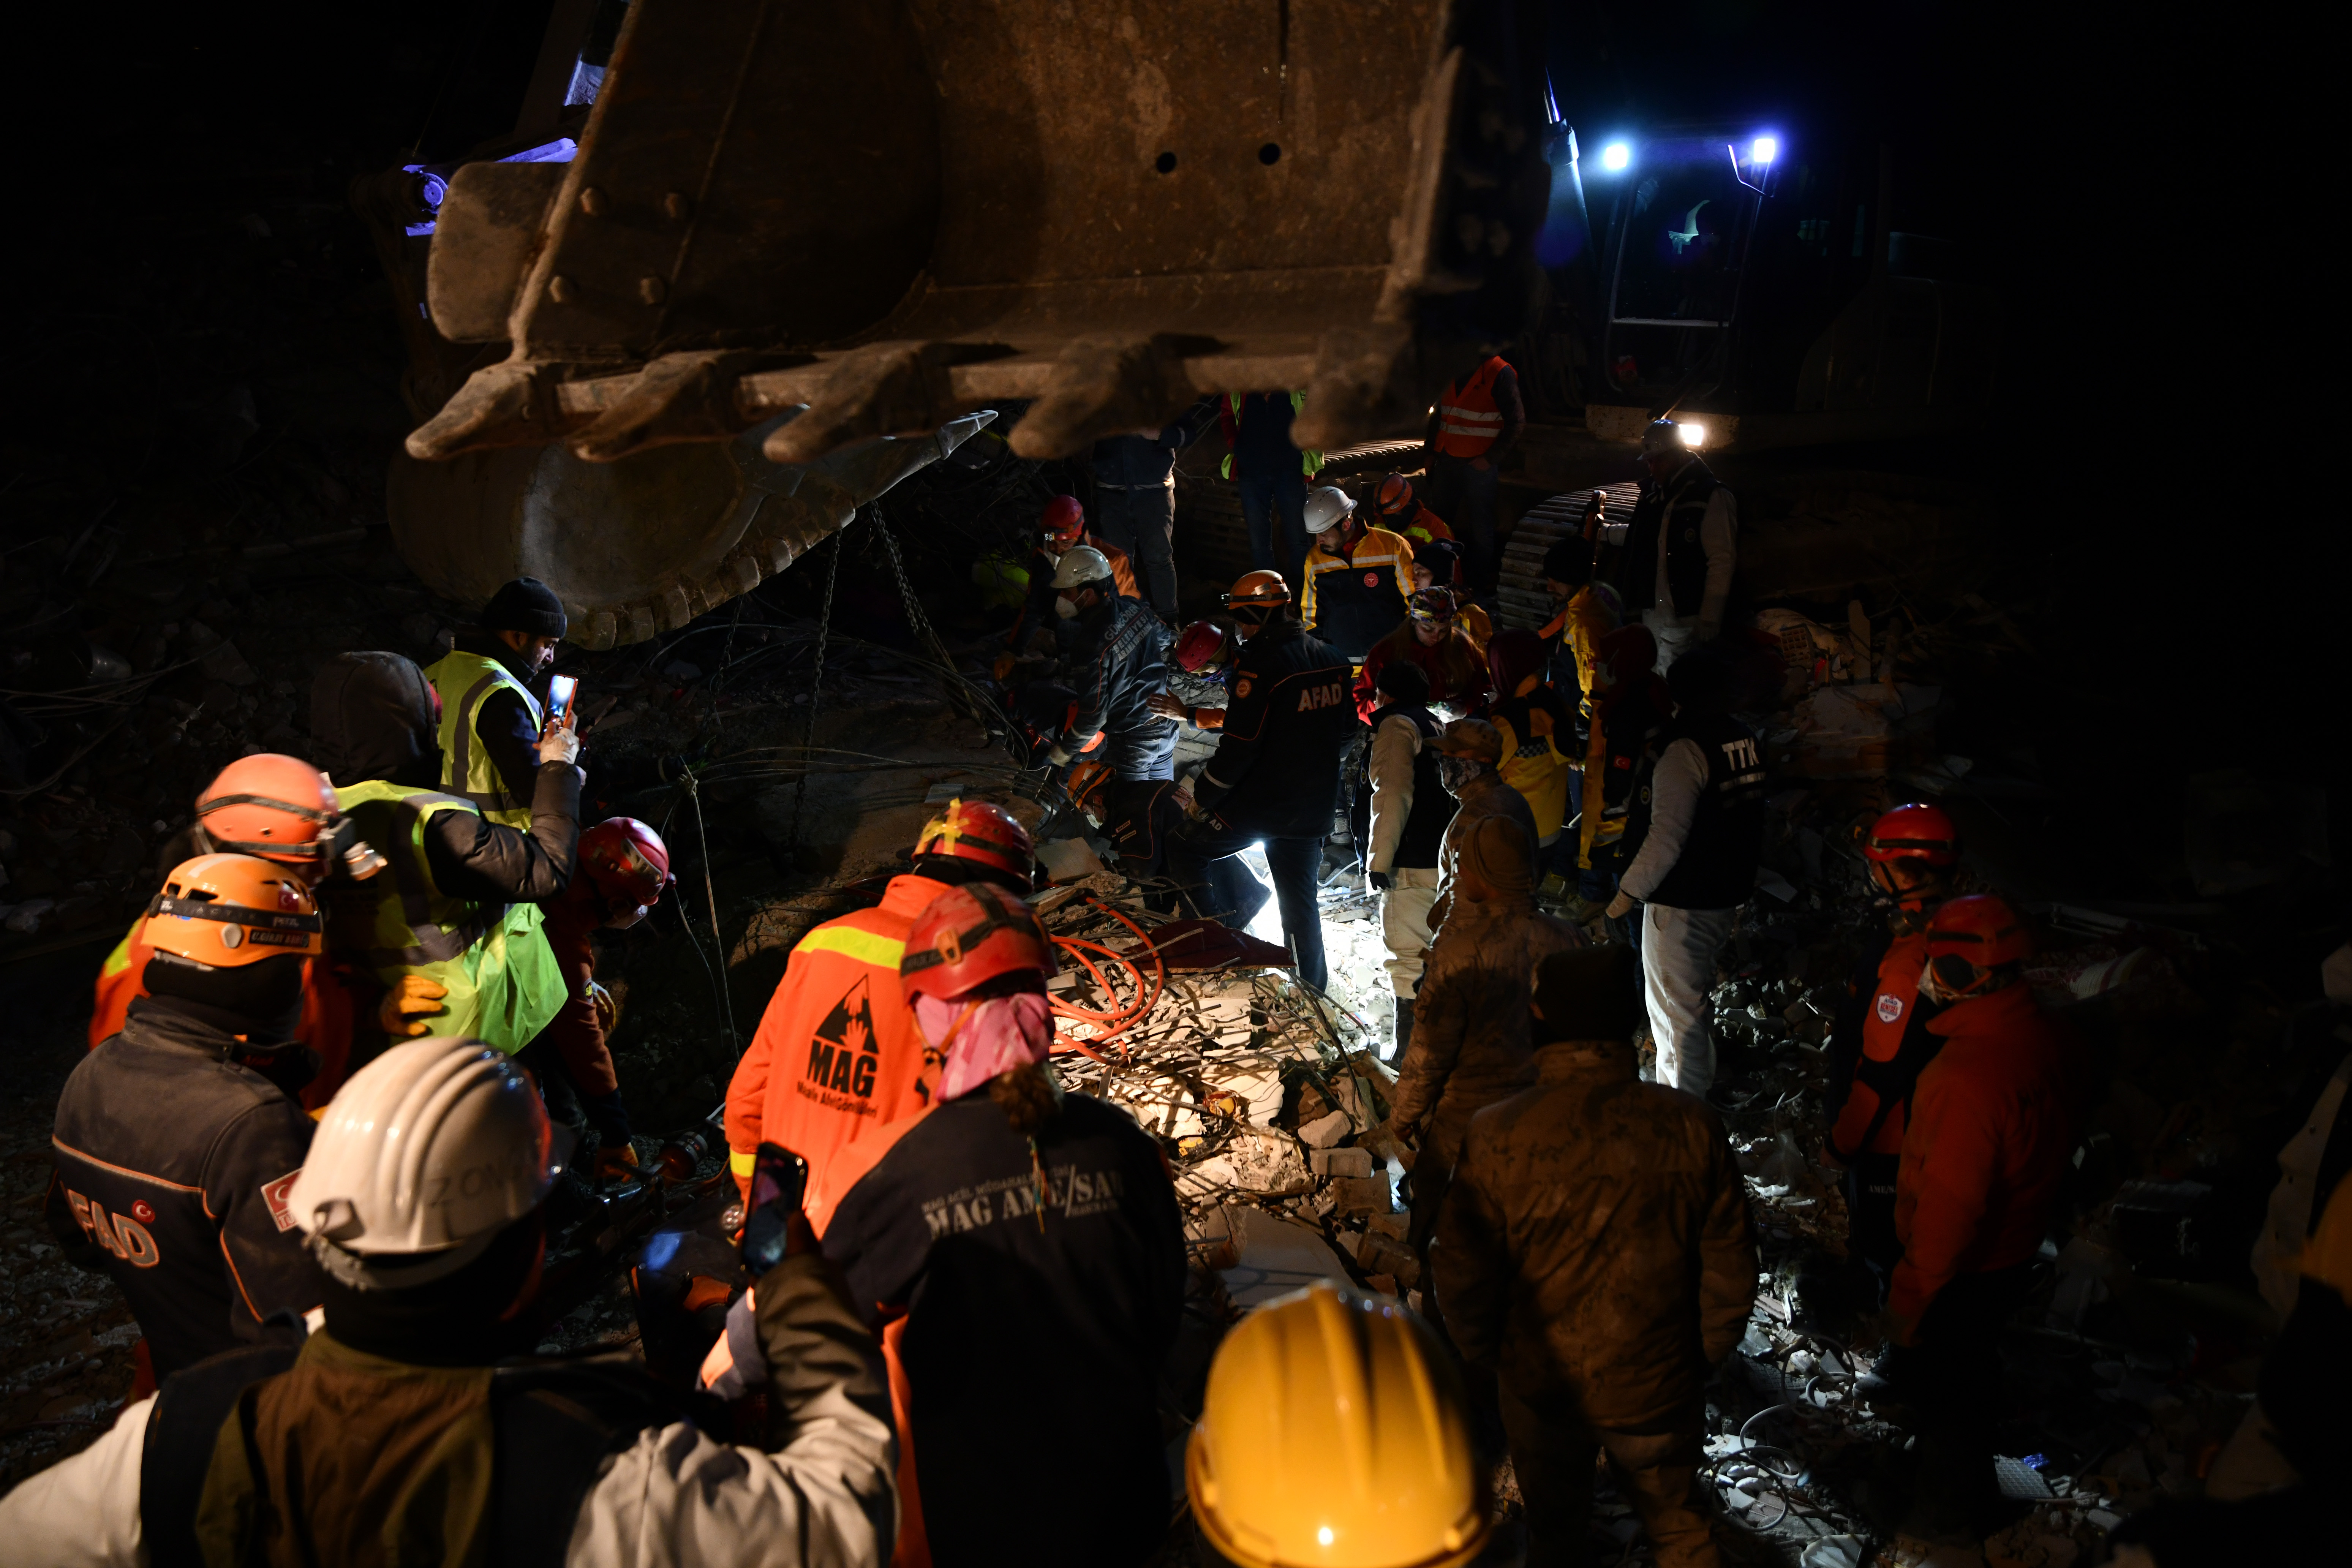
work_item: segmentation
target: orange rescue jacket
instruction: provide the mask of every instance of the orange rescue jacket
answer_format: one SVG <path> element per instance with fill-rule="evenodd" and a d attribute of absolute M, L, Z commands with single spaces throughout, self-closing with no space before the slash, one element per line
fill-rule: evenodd
<path fill-rule="evenodd" d="M 1918 1026 L 1916 1016 L 1923 1005 L 1917 990 L 1927 953 L 1924 931 L 1895 937 L 1878 964 L 1875 987 L 1864 1004 L 1861 1057 L 1843 1106 L 1837 1110 L 1830 1136 L 1831 1152 L 1843 1163 L 1863 1154 L 1897 1155 L 1902 1151 L 1911 1097 L 1898 1097 L 1880 1120 L 1882 1095 L 1875 1080 L 1885 1081 L 1886 1064 L 1894 1063 L 1906 1037 Z M 1928 1043 L 1931 1048 L 1941 1042 L 1931 1032 Z M 1877 1071 L 1862 1064 L 1882 1064 Z"/>

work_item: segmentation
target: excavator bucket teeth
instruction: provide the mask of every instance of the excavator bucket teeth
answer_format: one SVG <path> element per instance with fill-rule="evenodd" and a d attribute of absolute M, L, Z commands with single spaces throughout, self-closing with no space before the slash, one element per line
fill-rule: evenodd
<path fill-rule="evenodd" d="M 464 604 L 480 605 L 506 580 L 528 574 L 547 583 L 565 603 L 572 641 L 595 649 L 638 642 L 676 628 L 761 583 L 852 522 L 859 508 L 948 454 L 994 419 L 992 410 L 947 420 L 929 435 L 909 439 L 877 437 L 835 449 L 812 464 L 775 464 L 761 447 L 795 416 L 788 411 L 729 440 L 666 445 L 605 463 L 586 462 L 564 446 L 518 447 L 468 453 L 445 464 L 395 458 L 388 494 L 396 547 L 434 589 Z"/>
<path fill-rule="evenodd" d="M 524 173 L 489 163 L 458 170 L 431 247 L 433 318 L 479 341 L 502 332 L 509 359 L 477 370 L 408 439 L 412 458 L 471 465 L 532 462 L 498 450 L 560 441 L 586 464 L 690 463 L 654 448 L 716 448 L 803 403 L 808 413 L 776 430 L 770 453 L 803 464 L 848 443 L 930 429 L 982 402 L 1034 400 L 1011 438 L 1023 457 L 1066 457 L 1103 436 L 1162 422 L 1204 393 L 1307 388 L 1297 439 L 1319 447 L 1416 427 L 1434 387 L 1524 329 L 1541 284 L 1532 245 L 1548 204 L 1538 5 L 1423 0 L 635 0 L 572 162 Z"/>

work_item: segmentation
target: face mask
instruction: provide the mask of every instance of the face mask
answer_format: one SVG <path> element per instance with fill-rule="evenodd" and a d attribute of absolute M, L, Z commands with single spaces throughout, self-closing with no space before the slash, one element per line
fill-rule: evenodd
<path fill-rule="evenodd" d="M 945 1056 L 938 1094 L 942 1101 L 956 1100 L 1013 1068 L 1045 1060 L 1054 1035 L 1046 995 L 1035 993 L 1019 993 L 971 1004 L 920 994 L 914 1007 L 918 1029 L 933 1050 Z"/>
<path fill-rule="evenodd" d="M 1439 758 L 1439 773 L 1442 785 L 1450 794 L 1458 795 L 1465 785 L 1483 771 L 1482 765 L 1476 759 L 1449 755 Z"/>
<path fill-rule="evenodd" d="M 1079 613 L 1079 606 L 1071 599 L 1066 595 L 1056 596 L 1055 608 L 1057 616 L 1064 619 L 1075 618 Z"/>

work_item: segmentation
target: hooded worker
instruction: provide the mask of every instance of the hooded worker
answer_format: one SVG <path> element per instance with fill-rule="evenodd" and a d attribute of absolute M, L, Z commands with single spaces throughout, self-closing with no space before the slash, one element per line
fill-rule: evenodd
<path fill-rule="evenodd" d="M 481 610 L 474 628 L 457 635 L 451 651 L 424 671 L 438 697 L 439 787 L 474 803 L 489 820 L 509 827 L 528 828 L 533 819 L 535 775 L 543 764 L 539 750 L 547 724 L 543 708 L 544 679 L 569 625 L 562 600 L 545 584 L 526 575 L 503 584 Z"/>
<path fill-rule="evenodd" d="M 358 652 L 338 655 L 320 668 L 312 690 L 312 732 L 320 761 L 335 786 L 338 805 L 393 862 L 387 872 L 348 889 L 330 887 L 327 904 L 334 947 L 358 956 L 385 992 L 375 1018 L 394 1038 L 457 1030 L 510 1052 L 521 1049 L 557 1015 L 566 995 L 563 977 L 545 937 L 538 901 L 562 893 L 574 871 L 581 772 L 574 764 L 578 743 L 569 722 L 550 727 L 539 744 L 529 831 L 499 825 L 471 800 L 436 790 L 433 691 L 415 665 L 394 653 Z"/>
<path fill-rule="evenodd" d="M 124 1293 L 143 1334 L 142 1361 L 161 1378 L 219 1352 L 290 1333 L 278 1314 L 304 1312 L 320 1303 L 318 1271 L 286 1224 L 285 1188 L 310 1146 L 311 1124 L 295 1097 L 317 1070 L 318 1058 L 296 1039 L 307 966 L 324 951 L 322 924 L 311 889 L 287 867 L 242 854 L 206 854 L 173 868 L 145 916 L 142 994 L 130 1001 L 121 1028 L 77 1064 L 58 1102 L 47 1219 L 71 1262 L 108 1275 Z"/>
<path fill-rule="evenodd" d="M 1545 654 L 1540 638 L 1532 631 L 1516 627 L 1498 632 L 1487 647 L 1495 699 L 1484 715 L 1503 740 L 1500 776 L 1528 800 L 1538 837 L 1539 862 L 1552 870 L 1578 758 L 1573 709 L 1545 679 Z"/>
<path fill-rule="evenodd" d="M 562 1174 L 565 1152 L 525 1071 L 480 1040 L 434 1038 L 396 1045 L 354 1076 L 324 1115 L 306 1162 L 272 1190 L 282 1246 L 314 1255 L 323 1277 L 323 1328 L 299 1342 L 217 1359 L 130 1405 L 91 1446 L 0 1500 L 0 1530 L 15 1561 L 120 1565 L 194 1562 L 641 1564 L 647 1568 L 877 1568 L 892 1555 L 894 1444 L 872 1340 L 801 1217 L 788 1220 L 782 1258 L 758 1280 L 759 1310 L 749 1330 L 773 1367 L 765 1442 L 725 1443 L 703 1433 L 685 1400 L 635 1367 L 595 1362 L 500 1359 L 526 1348 L 548 1240 L 542 1205 Z"/>
<path fill-rule="evenodd" d="M 1503 781 L 1499 771 L 1503 754 L 1500 733 L 1484 720 L 1467 719 L 1448 721 L 1430 745 L 1438 754 L 1438 775 L 1443 787 L 1457 805 L 1440 841 L 1438 890 L 1426 920 L 1432 932 L 1442 931 L 1451 907 L 1454 882 L 1471 833 L 1486 818 L 1502 817 L 1519 830 L 1528 859 L 1527 878 L 1533 886 L 1537 837 L 1533 815 L 1524 796 Z"/>

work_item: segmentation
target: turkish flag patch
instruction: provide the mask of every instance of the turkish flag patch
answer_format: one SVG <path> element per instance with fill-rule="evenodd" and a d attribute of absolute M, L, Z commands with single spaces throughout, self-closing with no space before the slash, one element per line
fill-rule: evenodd
<path fill-rule="evenodd" d="M 1376 588 L 1379 584 L 1379 574 L 1375 571 L 1365 573 L 1362 584 L 1368 588 Z"/>
<path fill-rule="evenodd" d="M 261 1194 L 278 1231 L 283 1232 L 295 1229 L 296 1221 L 290 1206 L 290 1190 L 299 1172 L 299 1166 L 295 1171 L 262 1186 Z"/>
<path fill-rule="evenodd" d="M 1883 1023 L 1893 1024 L 1901 1016 L 1905 1005 L 1899 998 L 1890 994 L 1883 994 L 1877 998 L 1875 1009 L 1877 1016 Z"/>

